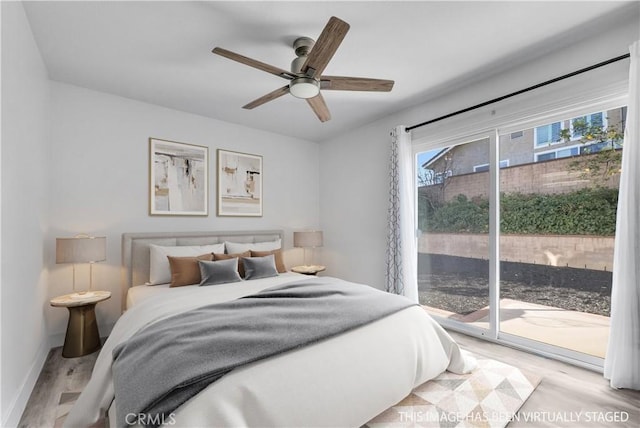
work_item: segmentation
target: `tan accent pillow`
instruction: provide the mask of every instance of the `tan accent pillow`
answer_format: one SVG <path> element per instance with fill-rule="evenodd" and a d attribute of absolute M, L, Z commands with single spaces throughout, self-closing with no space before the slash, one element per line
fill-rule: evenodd
<path fill-rule="evenodd" d="M 168 256 L 171 274 L 171 280 L 170 287 L 177 287 L 191 285 L 198 285 L 201 281 L 200 269 L 198 263 L 199 260 L 209 261 L 213 261 L 213 256 L 210 252 L 196 257 L 178 257 Z"/>
<path fill-rule="evenodd" d="M 247 251 L 240 253 L 229 254 L 225 254 L 213 253 L 213 261 L 232 259 L 233 258 L 238 258 L 238 272 L 241 278 L 245 278 L 245 272 L 244 265 L 242 259 L 244 257 L 251 257 L 251 251 Z"/>
<path fill-rule="evenodd" d="M 262 257 L 267 256 L 273 254 L 275 257 L 275 262 L 278 273 L 283 273 L 287 272 L 286 268 L 283 261 L 283 253 L 281 249 L 266 251 L 251 251 L 251 257 Z"/>

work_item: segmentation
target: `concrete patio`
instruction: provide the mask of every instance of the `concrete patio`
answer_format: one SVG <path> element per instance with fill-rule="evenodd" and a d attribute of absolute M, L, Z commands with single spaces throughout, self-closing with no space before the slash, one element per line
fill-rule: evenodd
<path fill-rule="evenodd" d="M 501 332 L 507 333 L 576 351 L 601 358 L 605 356 L 609 332 L 610 318 L 605 316 L 569 310 L 548 306 L 501 298 L 500 303 Z M 489 329 L 489 308 L 485 307 L 466 315 L 462 315 L 431 307 L 425 306 L 426 311 L 433 315 L 456 320 L 485 329 Z"/>

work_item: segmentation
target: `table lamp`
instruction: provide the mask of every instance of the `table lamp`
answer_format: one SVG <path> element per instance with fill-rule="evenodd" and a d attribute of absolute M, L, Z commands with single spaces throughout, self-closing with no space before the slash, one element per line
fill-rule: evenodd
<path fill-rule="evenodd" d="M 294 247 L 304 248 L 304 263 L 307 267 L 306 250 L 308 248 L 314 248 L 323 246 L 323 231 L 301 231 L 297 232 L 294 232 Z"/>
<path fill-rule="evenodd" d="M 106 260 L 106 237 L 94 237 L 86 235 L 79 235 L 72 238 L 56 238 L 56 264 L 69 263 L 73 263 L 73 292 L 72 297 L 89 297 L 92 293 L 92 267 L 94 263 Z M 90 282 L 88 291 L 76 292 L 75 285 L 75 265 L 81 263 L 90 263 Z"/>

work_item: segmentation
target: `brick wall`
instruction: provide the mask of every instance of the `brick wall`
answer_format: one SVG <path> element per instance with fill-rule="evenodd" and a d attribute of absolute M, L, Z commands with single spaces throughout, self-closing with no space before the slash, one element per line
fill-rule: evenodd
<path fill-rule="evenodd" d="M 565 158 L 561 159 L 531 163 L 500 169 L 500 191 L 507 193 L 517 192 L 524 193 L 566 193 L 586 187 L 591 184 L 591 180 L 581 179 L 579 172 L 569 172 L 569 165 L 575 158 Z M 453 199 L 459 194 L 466 194 L 470 199 L 477 196 L 488 197 L 489 179 L 489 172 L 479 172 L 449 177 L 445 189 L 444 196 L 445 202 Z M 617 188 L 619 184 L 619 173 L 600 184 L 606 187 Z M 419 187 L 419 191 L 422 193 L 439 192 L 440 185 Z"/>

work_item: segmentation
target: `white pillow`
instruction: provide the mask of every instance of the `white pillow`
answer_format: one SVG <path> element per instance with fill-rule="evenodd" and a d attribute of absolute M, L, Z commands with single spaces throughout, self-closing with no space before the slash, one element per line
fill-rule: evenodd
<path fill-rule="evenodd" d="M 150 244 L 150 260 L 149 285 L 162 284 L 171 282 L 171 274 L 169 262 L 167 256 L 180 257 L 197 256 L 209 253 L 224 253 L 224 243 L 217 244 L 196 246 L 161 246 Z"/>
<path fill-rule="evenodd" d="M 243 252 L 251 250 L 256 251 L 269 251 L 276 250 L 281 248 L 281 239 L 276 239 L 278 240 L 268 242 L 250 243 L 237 243 L 225 241 L 226 252 L 229 254 L 243 253 Z"/>

